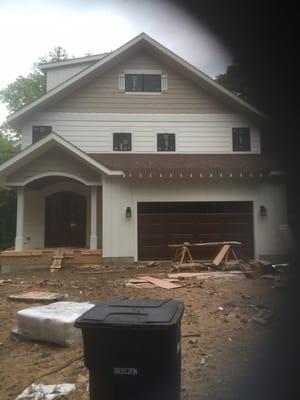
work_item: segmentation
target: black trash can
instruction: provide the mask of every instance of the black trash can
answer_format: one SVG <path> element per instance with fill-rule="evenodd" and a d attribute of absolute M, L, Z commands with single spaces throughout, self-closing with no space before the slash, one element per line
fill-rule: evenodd
<path fill-rule="evenodd" d="M 121 300 L 110 300 L 93 308 L 84 314 L 75 321 L 75 326 L 82 329 L 84 346 L 84 357 L 85 365 L 89 369 L 90 395 L 90 400 L 180 400 L 181 362 L 181 320 L 184 310 L 184 303 L 173 300 L 123 299 Z"/>

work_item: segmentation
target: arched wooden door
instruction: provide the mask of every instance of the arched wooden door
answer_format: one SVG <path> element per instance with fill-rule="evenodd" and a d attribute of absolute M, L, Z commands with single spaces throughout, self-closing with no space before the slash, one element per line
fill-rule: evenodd
<path fill-rule="evenodd" d="M 71 192 L 58 192 L 47 197 L 45 207 L 45 247 L 85 247 L 86 243 L 86 201 L 85 197 L 79 194 Z"/>

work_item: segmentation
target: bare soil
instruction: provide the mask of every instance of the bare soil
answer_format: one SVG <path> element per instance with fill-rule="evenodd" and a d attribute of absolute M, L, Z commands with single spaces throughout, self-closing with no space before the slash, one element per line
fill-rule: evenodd
<path fill-rule="evenodd" d="M 232 278 L 206 279 L 202 283 L 196 280 L 190 281 L 186 287 L 169 290 L 156 287 L 149 289 L 128 288 L 123 285 L 126 279 L 144 275 L 150 275 L 156 277 L 167 277 L 168 267 L 136 267 L 111 268 L 104 272 L 87 274 L 75 267 L 67 267 L 56 273 L 48 271 L 32 271 L 3 275 L 0 278 L 12 280 L 0 286 L 0 400 L 12 400 L 33 382 L 46 384 L 59 383 L 76 383 L 76 391 L 69 396 L 70 400 L 87 400 L 89 396 L 87 390 L 88 372 L 83 363 L 82 354 L 82 345 L 64 348 L 44 343 L 23 342 L 13 339 L 10 334 L 11 329 L 15 327 L 17 311 L 34 305 L 7 300 L 8 295 L 28 289 L 53 291 L 68 295 L 68 300 L 77 301 L 89 301 L 97 304 L 109 298 L 127 297 L 132 298 L 173 298 L 185 302 L 185 311 L 182 322 L 182 399 L 241 399 L 247 397 L 240 394 L 251 385 L 260 386 L 256 373 L 264 363 L 274 333 L 279 325 L 283 302 L 285 295 L 284 291 L 274 288 L 274 279 L 248 279 L 243 276 Z M 252 317 L 262 317 L 268 321 L 267 325 L 259 326 L 253 322 Z M 39 377 L 65 364 L 70 360 L 72 361 L 69 366 L 40 378 Z"/>

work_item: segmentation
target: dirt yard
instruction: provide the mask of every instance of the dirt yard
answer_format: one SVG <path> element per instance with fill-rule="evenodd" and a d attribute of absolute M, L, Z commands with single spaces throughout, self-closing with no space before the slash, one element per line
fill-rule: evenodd
<path fill-rule="evenodd" d="M 12 280 L 0 285 L 0 400 L 12 400 L 32 383 L 76 383 L 76 391 L 69 396 L 70 400 L 88 400 L 87 383 L 88 373 L 83 364 L 81 344 L 69 349 L 47 344 L 18 341 L 10 337 L 10 332 L 15 325 L 17 311 L 33 305 L 7 300 L 8 295 L 28 289 L 33 289 L 53 291 L 69 295 L 67 300 L 100 303 L 105 299 L 125 297 L 136 298 L 171 298 L 182 300 L 186 307 L 182 322 L 182 399 L 242 399 L 241 393 L 251 385 L 260 385 L 255 374 L 263 364 L 272 339 L 272 333 L 278 328 L 285 291 L 274 287 L 275 281 L 271 279 L 248 279 L 243 275 L 226 278 L 186 281 L 186 287 L 169 290 L 156 287 L 150 289 L 128 288 L 123 285 L 126 279 L 148 274 L 154 277 L 167 277 L 168 268 L 156 267 L 142 267 L 111 268 L 104 272 L 86 274 L 87 270 L 70 267 L 55 273 L 39 271 L 0 275 L 0 279 Z M 263 318 L 268 323 L 264 326 L 254 324 L 253 317 Z M 57 372 L 52 371 L 64 365 L 71 360 L 70 365 Z M 39 377 L 50 372 L 47 376 Z"/>

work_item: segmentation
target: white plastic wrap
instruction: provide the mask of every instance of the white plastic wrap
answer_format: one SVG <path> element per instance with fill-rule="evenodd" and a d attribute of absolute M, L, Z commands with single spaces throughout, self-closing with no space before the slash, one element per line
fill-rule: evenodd
<path fill-rule="evenodd" d="M 73 325 L 76 319 L 85 312 L 92 308 L 94 304 L 88 303 L 66 302 L 62 301 L 49 304 L 49 305 L 33 307 L 24 309 L 17 312 L 17 334 L 26 339 L 50 342 L 65 346 L 69 346 L 76 343 L 80 343 L 82 339 L 81 329 L 75 328 Z"/>
<path fill-rule="evenodd" d="M 60 398 L 67 395 L 71 392 L 75 390 L 76 388 L 74 384 L 65 384 L 49 385 L 37 384 L 33 384 L 23 391 L 22 394 L 17 397 L 16 400 L 54 400 Z"/>

